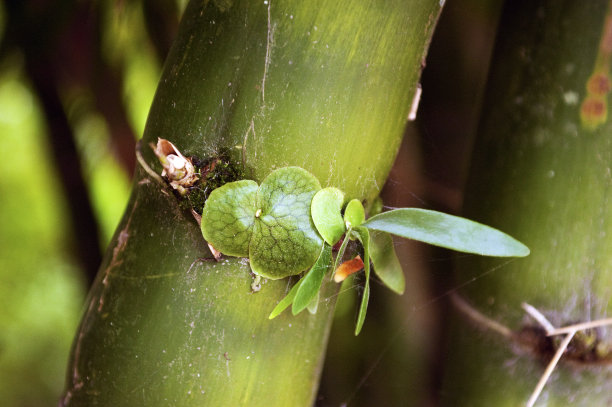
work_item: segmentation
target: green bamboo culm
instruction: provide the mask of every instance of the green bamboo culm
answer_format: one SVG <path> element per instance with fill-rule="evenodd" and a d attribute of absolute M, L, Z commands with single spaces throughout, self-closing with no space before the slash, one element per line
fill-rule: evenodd
<path fill-rule="evenodd" d="M 141 144 L 141 164 L 135 175 L 132 196 L 85 304 L 85 312 L 75 338 L 67 374 L 67 383 L 61 406 L 309 406 L 314 402 L 329 330 L 337 285 L 326 281 L 316 315 L 304 312 L 297 316 L 286 313 L 270 321 L 268 315 L 289 290 L 295 278 L 263 282 L 260 292 L 252 292 L 252 277 L 247 259 L 225 257 L 214 262 L 194 217 L 169 188 L 148 172 L 161 173 L 161 165 L 147 145 L 162 137 L 172 142 L 183 154 L 206 161 L 225 155 L 258 183 L 277 167 L 299 166 L 314 174 L 324 186 L 335 186 L 345 191 L 347 199 L 356 198 L 370 202 L 378 195 L 394 159 L 417 85 L 423 60 L 441 7 L 438 1 L 399 0 L 370 2 L 356 1 L 192 1 L 186 8 L 176 41 L 167 59 Z"/>
<path fill-rule="evenodd" d="M 449 333 L 448 364 L 442 393 L 445 406 L 517 406 L 526 404 L 563 337 L 549 338 L 539 323 L 525 313 L 521 303 L 527 303 L 536 308 L 556 327 L 605 318 L 612 312 L 612 240 L 612 177 L 609 170 L 612 160 L 612 124 L 607 113 L 610 87 L 610 58 L 612 54 L 612 13 L 609 1 L 565 2 L 520 0 L 507 2 L 502 18 L 478 136 L 476 141 L 470 178 L 466 192 L 465 216 L 499 228 L 523 241 L 532 251 L 528 258 L 507 262 L 482 258 L 465 258 L 458 262 L 457 283 L 474 279 L 454 298 L 458 311 Z M 604 327 L 576 334 L 535 405 L 558 406 L 610 406 L 612 390 L 612 327 Z"/>

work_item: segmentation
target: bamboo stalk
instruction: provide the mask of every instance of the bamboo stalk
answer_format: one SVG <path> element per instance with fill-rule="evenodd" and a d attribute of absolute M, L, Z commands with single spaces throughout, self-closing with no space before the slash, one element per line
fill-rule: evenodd
<path fill-rule="evenodd" d="M 146 126 L 143 147 L 161 137 L 169 140 L 185 154 L 208 160 L 225 152 L 244 167 L 247 177 L 260 181 L 275 168 L 295 164 L 315 174 L 322 184 L 341 188 L 348 196 L 371 201 L 380 191 L 396 153 L 420 73 L 422 61 L 440 9 L 438 2 L 396 0 L 388 2 L 334 1 L 193 1 L 187 6 L 176 42 L 167 60 Z M 159 406 L 173 405 L 190 406 L 305 406 L 312 405 L 316 392 L 334 306 L 336 286 L 329 282 L 324 289 L 316 316 L 305 312 L 296 317 L 286 313 L 271 321 L 266 317 L 291 286 L 291 280 L 264 281 L 259 292 L 251 291 L 252 278 L 246 259 L 225 257 L 215 262 L 190 211 L 179 204 L 176 196 L 146 169 L 162 173 L 153 153 L 144 147 L 131 199 L 87 300 L 85 313 L 75 339 L 62 406 Z"/>
<path fill-rule="evenodd" d="M 463 406 L 524 406 L 549 361 L 561 347 L 558 341 L 548 337 L 549 331 L 536 325 L 522 313 L 521 304 L 527 302 L 540 310 L 553 326 L 572 326 L 567 330 L 553 330 L 559 334 L 576 332 L 566 351 L 539 397 L 536 405 L 559 406 L 609 406 L 612 385 L 610 328 L 600 325 L 593 331 L 576 331 L 591 326 L 579 323 L 606 318 L 612 310 L 609 305 L 612 283 L 610 244 L 612 212 L 608 203 L 612 184 L 609 167 L 612 160 L 611 125 L 607 117 L 607 91 L 604 85 L 609 82 L 610 8 L 608 0 L 580 4 L 540 1 L 513 1 L 507 3 L 504 11 L 466 194 L 465 215 L 504 230 L 527 244 L 532 253 L 528 258 L 514 261 L 489 274 L 500 261 L 471 258 L 458 261 L 458 281 L 473 281 L 461 290 L 461 294 L 478 312 L 512 330 L 512 338 L 502 337 L 481 325 L 475 331 L 461 316 L 453 321 L 442 405 Z M 592 78 L 601 79 L 597 89 Z"/>

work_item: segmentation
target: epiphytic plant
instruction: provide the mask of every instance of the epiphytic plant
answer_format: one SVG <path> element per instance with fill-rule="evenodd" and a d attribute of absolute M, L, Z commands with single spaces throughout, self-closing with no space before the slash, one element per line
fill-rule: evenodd
<path fill-rule="evenodd" d="M 467 219 L 434 211 L 415 208 L 400 208 L 377 214 L 366 220 L 364 207 L 359 200 L 353 199 L 344 207 L 345 194 L 335 187 L 322 188 L 315 176 L 300 167 L 286 167 L 275 170 L 266 177 L 260 185 L 250 179 L 227 183 L 211 192 L 202 211 L 201 230 L 208 243 L 225 255 L 249 258 L 252 271 L 258 276 L 273 279 L 280 279 L 307 271 L 271 313 L 272 319 L 291 305 L 294 316 L 306 308 L 315 313 L 319 290 L 333 260 L 332 248 L 344 237 L 331 270 L 337 272 L 349 240 L 357 240 L 363 248 L 363 267 L 365 274 L 365 284 L 354 334 L 360 333 L 365 318 L 370 292 L 370 259 L 377 275 L 388 288 L 401 295 L 404 290 L 404 276 L 392 244 L 391 234 L 463 252 L 489 256 L 522 257 L 529 254 L 529 249 L 520 242 L 498 230 Z M 360 269 L 361 261 L 357 259 L 357 268 L 353 264 L 351 272 Z M 335 281 L 342 281 L 345 272 Z"/>

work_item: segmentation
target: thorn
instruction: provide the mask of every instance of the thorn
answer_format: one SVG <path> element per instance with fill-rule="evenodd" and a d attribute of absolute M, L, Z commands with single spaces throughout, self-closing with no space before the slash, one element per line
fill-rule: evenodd
<path fill-rule="evenodd" d="M 533 393 L 526 403 L 526 407 L 533 407 L 548 380 L 566 349 L 574 336 L 576 332 L 589 329 L 608 325 L 612 325 L 612 318 L 601 319 L 599 320 L 580 323 L 560 328 L 555 328 L 546 318 L 541 312 L 534 307 L 524 302 L 521 307 L 540 324 L 546 331 L 548 336 L 567 334 L 564 338 L 556 352 L 536 386 Z"/>
<path fill-rule="evenodd" d="M 594 328 L 610 325 L 612 325 L 612 318 L 602 319 L 593 321 L 585 322 L 572 325 L 560 328 L 554 329 L 546 335 L 550 336 L 559 335 L 572 332 L 573 331 L 581 331 Z"/>
<path fill-rule="evenodd" d="M 543 327 L 546 331 L 549 336 L 551 332 L 555 330 L 555 328 L 539 310 L 527 303 L 523 302 L 521 305 L 523 309 Z"/>

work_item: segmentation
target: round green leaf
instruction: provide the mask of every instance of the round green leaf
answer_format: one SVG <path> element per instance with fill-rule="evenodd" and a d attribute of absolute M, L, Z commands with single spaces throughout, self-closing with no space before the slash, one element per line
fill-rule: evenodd
<path fill-rule="evenodd" d="M 249 245 L 253 231 L 256 210 L 255 206 L 258 187 L 257 182 L 250 180 L 242 180 L 225 184 L 212 192 L 206 202 L 202 213 L 201 228 L 205 240 L 222 253 L 226 255 L 241 257 L 249 256 Z"/>
<path fill-rule="evenodd" d="M 363 206 L 361 202 L 357 199 L 352 199 L 347 205 L 345 209 L 344 217 L 347 227 L 355 227 L 361 225 L 365 220 L 365 211 Z"/>
<path fill-rule="evenodd" d="M 344 194 L 341 190 L 332 187 L 328 187 L 317 192 L 312 199 L 311 208 L 311 213 L 313 222 L 317 230 L 326 242 L 332 246 L 338 242 L 346 230 L 344 222 L 341 213 L 342 206 L 344 199 Z"/>
<path fill-rule="evenodd" d="M 256 216 L 249 251 L 250 264 L 254 273 L 270 279 L 278 279 L 297 274 L 309 268 L 316 262 L 323 244 L 323 240 L 317 232 L 311 219 L 311 201 L 316 192 L 321 189 L 319 181 L 309 172 L 299 167 L 286 167 L 275 171 L 265 178 L 257 192 L 255 212 Z"/>

